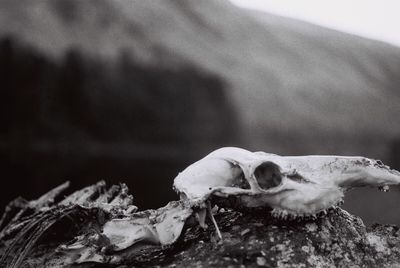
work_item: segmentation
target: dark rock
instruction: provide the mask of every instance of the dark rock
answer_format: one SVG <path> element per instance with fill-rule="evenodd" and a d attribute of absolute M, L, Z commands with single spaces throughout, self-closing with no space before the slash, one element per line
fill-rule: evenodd
<path fill-rule="evenodd" d="M 151 265 L 159 265 L 169 267 L 238 267 L 242 266 L 249 267 L 263 266 L 268 267 L 349 267 L 353 266 L 360 267 L 380 267 L 400 264 L 399 230 L 398 226 L 384 225 L 375 225 L 367 230 L 361 219 L 348 213 L 341 209 L 336 209 L 323 218 L 319 218 L 315 221 L 295 222 L 279 221 L 270 217 L 269 214 L 261 215 L 244 214 L 233 211 L 227 211 L 216 215 L 216 219 L 222 232 L 223 242 L 218 241 L 212 228 L 203 232 L 199 227 L 191 227 L 184 235 L 182 249 L 175 253 L 170 263 L 151 261 Z M 145 266 L 150 263 L 139 263 Z"/>

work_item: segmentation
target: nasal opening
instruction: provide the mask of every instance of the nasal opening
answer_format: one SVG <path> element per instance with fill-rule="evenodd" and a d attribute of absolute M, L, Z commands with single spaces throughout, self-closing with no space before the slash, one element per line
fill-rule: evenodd
<path fill-rule="evenodd" d="M 277 186 L 281 183 L 282 179 L 282 178 L 279 166 L 273 163 L 268 161 L 269 162 L 264 162 L 258 166 L 255 170 L 254 174 L 260 187 L 266 190 Z"/>

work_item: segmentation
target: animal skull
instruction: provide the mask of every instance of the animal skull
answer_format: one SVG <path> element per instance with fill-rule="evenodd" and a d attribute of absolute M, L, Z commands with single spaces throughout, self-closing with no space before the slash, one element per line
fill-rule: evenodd
<path fill-rule="evenodd" d="M 240 206 L 246 208 L 253 208 L 268 207 L 273 209 L 272 215 L 285 218 L 289 216 L 313 216 L 319 213 L 325 213 L 327 209 L 341 203 L 345 191 L 353 187 L 368 186 L 377 186 L 387 190 L 389 185 L 395 185 L 400 184 L 400 172 L 391 169 L 383 164 L 378 160 L 374 160 L 363 157 L 324 156 L 282 156 L 260 152 L 252 152 L 239 148 L 227 147 L 216 150 L 188 167 L 175 178 L 174 187 L 180 194 L 182 199 L 188 200 L 195 206 L 201 206 L 208 200 L 216 196 L 224 198 L 229 197 L 234 197 Z"/>

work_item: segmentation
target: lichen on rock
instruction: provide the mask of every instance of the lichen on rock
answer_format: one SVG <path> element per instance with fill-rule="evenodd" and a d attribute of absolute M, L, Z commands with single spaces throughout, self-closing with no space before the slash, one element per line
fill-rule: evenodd
<path fill-rule="evenodd" d="M 381 267 L 399 265 L 400 255 L 400 247 L 399 228 L 395 226 L 376 225 L 367 229 L 361 219 L 339 208 L 313 222 L 282 221 L 272 218 L 266 214 L 250 214 L 228 211 L 215 215 L 224 237 L 223 243 L 216 243 L 212 241 L 212 230 L 198 235 L 197 239 L 204 242 L 200 243 L 193 238 L 186 248 L 174 258 L 174 262 L 169 265 L 179 267 L 190 266 L 196 263 L 201 263 L 200 267 L 226 267 L 230 265 L 237 266 L 255 267 L 260 266 L 273 267 Z M 191 237 L 200 231 L 195 228 L 187 231 L 184 237 Z M 249 230 L 244 235 L 240 235 L 244 230 Z M 378 244 L 377 241 L 391 241 Z"/>

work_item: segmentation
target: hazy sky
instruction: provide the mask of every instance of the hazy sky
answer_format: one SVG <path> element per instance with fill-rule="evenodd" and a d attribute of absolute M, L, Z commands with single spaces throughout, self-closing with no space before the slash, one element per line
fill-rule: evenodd
<path fill-rule="evenodd" d="M 296 18 L 339 30 L 391 43 L 400 46 L 400 0 L 300 0 L 230 0 L 236 4 L 245 7 L 263 10 L 268 12 Z"/>

